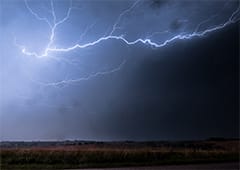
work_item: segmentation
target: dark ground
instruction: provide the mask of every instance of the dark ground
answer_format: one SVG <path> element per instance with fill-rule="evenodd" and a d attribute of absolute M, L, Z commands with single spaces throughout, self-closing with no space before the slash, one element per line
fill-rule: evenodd
<path fill-rule="evenodd" d="M 172 165 L 166 166 L 148 167 L 139 167 L 121 168 L 115 168 L 91 169 L 85 169 L 88 170 L 239 170 L 239 163 L 237 162 L 233 162 L 235 163 L 224 163 L 212 164 L 188 165 Z"/>
<path fill-rule="evenodd" d="M 194 141 L 180 141 L 142 142 L 133 142 L 129 141 L 121 142 L 103 142 L 81 141 L 44 142 L 1 142 L 1 169 L 66 169 L 89 168 L 102 168 L 125 167 L 130 170 L 135 168 L 128 168 L 131 167 L 138 167 L 143 166 L 148 169 L 152 170 L 157 169 L 164 169 L 168 170 L 172 168 L 178 170 L 179 168 L 200 169 L 239 169 L 237 163 L 231 163 L 239 161 L 239 139 L 210 139 L 212 140 Z M 165 165 L 178 165 L 176 166 L 167 166 Z M 210 163 L 217 163 L 215 164 L 208 164 Z"/>

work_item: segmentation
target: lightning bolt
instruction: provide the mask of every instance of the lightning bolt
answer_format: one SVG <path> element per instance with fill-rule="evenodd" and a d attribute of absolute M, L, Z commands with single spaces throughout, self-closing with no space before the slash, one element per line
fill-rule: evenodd
<path fill-rule="evenodd" d="M 154 48 L 160 48 L 168 45 L 169 44 L 178 40 L 188 40 L 199 37 L 202 37 L 210 33 L 224 28 L 231 24 L 238 22 L 240 19 L 239 15 L 240 7 L 237 8 L 226 21 L 220 24 L 204 30 L 200 31 L 199 32 L 199 28 L 205 23 L 217 16 L 215 15 L 208 19 L 201 22 L 196 27 L 193 32 L 189 33 L 182 33 L 174 36 L 160 43 L 155 42 L 151 39 L 154 35 L 162 33 L 168 33 L 168 30 L 164 31 L 155 32 L 145 38 L 140 38 L 133 40 L 129 40 L 123 35 L 115 35 L 116 30 L 121 29 L 120 24 L 121 21 L 124 16 L 134 10 L 141 1 L 141 0 L 136 1 L 129 7 L 120 13 L 113 25 L 111 30 L 109 34 L 103 36 L 95 40 L 84 44 L 78 43 L 70 47 L 62 48 L 53 47 L 55 36 L 56 29 L 62 24 L 66 22 L 70 18 L 71 12 L 73 8 L 71 0 L 69 6 L 67 13 L 66 13 L 64 18 L 58 20 L 55 12 L 53 0 L 50 1 L 51 11 L 52 18 L 51 21 L 47 18 L 41 16 L 35 12 L 33 10 L 28 3 L 27 0 L 25 0 L 26 7 L 31 14 L 38 20 L 44 22 L 49 26 L 50 30 L 49 41 L 47 44 L 45 49 L 41 55 L 36 52 L 28 51 L 26 47 L 22 45 L 18 45 L 21 49 L 22 53 L 28 56 L 33 56 L 38 58 L 49 57 L 51 56 L 50 53 L 58 53 L 69 52 L 74 50 L 87 48 L 93 46 L 95 46 L 105 41 L 113 40 L 122 42 L 128 45 L 144 44 Z M 37 82 L 40 84 L 46 86 L 60 86 L 64 84 L 70 84 L 91 79 L 98 76 L 113 73 L 120 70 L 125 63 L 125 60 L 117 67 L 111 70 L 101 72 L 97 72 L 86 77 L 75 79 L 70 79 L 64 80 L 57 82 L 51 83 L 47 83 Z M 87 31 L 95 25 L 90 25 L 92 26 L 87 27 L 80 37 L 81 38 L 86 35 Z"/>
<path fill-rule="evenodd" d="M 112 30 L 109 35 L 113 35 L 113 34 L 117 29 L 121 29 L 122 28 L 118 26 L 120 21 L 121 21 L 122 17 L 133 10 L 141 0 L 137 0 L 132 6 L 129 6 L 131 7 L 125 10 L 121 13 L 120 14 L 114 24 L 112 28 Z"/>
<path fill-rule="evenodd" d="M 129 45 L 133 45 L 139 43 L 150 45 L 150 46 L 158 48 L 163 47 L 176 40 L 180 40 L 191 39 L 197 37 L 201 37 L 207 34 L 224 28 L 229 25 L 238 21 L 239 21 L 240 18 L 235 19 L 235 17 L 239 12 L 239 8 L 238 8 L 225 23 L 222 24 L 205 30 L 200 32 L 194 32 L 189 34 L 181 35 L 177 35 L 171 38 L 166 40 L 162 43 L 157 44 L 159 43 L 154 42 L 150 39 L 144 39 L 140 38 L 133 41 L 130 41 L 125 38 L 122 36 L 117 36 L 111 35 L 97 39 L 98 40 L 89 43 L 83 44 L 77 44 L 71 47 L 65 48 L 51 48 L 47 49 L 47 51 L 62 52 L 66 52 L 79 48 L 85 48 L 99 44 L 100 42 L 113 39 L 114 40 L 120 40 Z"/>
<path fill-rule="evenodd" d="M 84 77 L 79 78 L 75 79 L 69 79 L 63 80 L 56 82 L 52 82 L 48 83 L 40 82 L 35 80 L 31 80 L 34 82 L 40 85 L 47 87 L 53 87 L 62 88 L 67 86 L 65 85 L 68 85 L 80 82 L 81 81 L 86 81 L 91 79 L 94 78 L 104 75 L 113 73 L 118 71 L 121 70 L 124 65 L 125 65 L 126 61 L 125 59 L 121 64 L 114 68 L 110 70 L 104 71 L 100 71 L 93 74 L 90 74 Z"/>
<path fill-rule="evenodd" d="M 51 33 L 49 37 L 49 41 L 45 49 L 43 54 L 40 55 L 35 52 L 31 52 L 27 51 L 25 47 L 24 46 L 20 46 L 22 47 L 22 51 L 25 55 L 34 56 L 39 58 L 48 56 L 49 50 L 51 47 L 54 41 L 55 35 L 56 30 L 58 26 L 62 24 L 69 19 L 70 14 L 72 10 L 72 0 L 70 0 L 70 7 L 69 7 L 67 12 L 65 16 L 65 17 L 58 21 L 57 22 L 56 12 L 55 14 L 54 4 L 52 0 L 50 1 L 51 9 L 52 18 L 52 22 L 50 22 L 47 18 L 39 16 L 37 13 L 35 13 L 29 5 L 27 1 L 28 0 L 26 0 L 24 1 L 27 8 L 32 15 L 35 16 L 36 19 L 40 21 L 44 21 L 50 27 Z"/>
<path fill-rule="evenodd" d="M 200 32 L 197 32 L 199 27 L 204 23 L 208 21 L 209 19 L 200 23 L 197 27 L 193 33 L 190 33 L 182 35 L 181 34 L 171 37 L 173 38 L 168 39 L 161 43 L 154 42 L 149 38 L 144 39 L 140 38 L 133 41 L 127 40 L 123 35 L 117 36 L 119 35 L 113 35 L 113 34 L 116 30 L 120 28 L 119 26 L 118 28 L 119 23 L 124 15 L 134 9 L 136 6 L 140 1 L 141 0 L 136 1 L 131 7 L 123 11 L 119 16 L 113 26 L 112 30 L 109 35 L 101 37 L 98 39 L 94 41 L 88 43 L 82 44 L 76 44 L 73 46 L 65 48 L 51 48 L 52 43 L 53 44 L 55 33 L 56 28 L 61 24 L 62 24 L 69 18 L 72 7 L 70 7 L 65 17 L 61 20 L 57 22 L 54 8 L 53 1 L 49 1 L 51 2 L 51 8 L 53 19 L 53 24 L 52 24 L 45 18 L 40 17 L 39 15 L 34 12 L 33 11 L 29 6 L 26 0 L 25 1 L 26 5 L 29 11 L 39 20 L 44 21 L 49 25 L 51 29 L 51 33 L 49 42 L 43 54 L 40 55 L 35 52 L 30 52 L 25 49 L 27 48 L 23 48 L 22 51 L 25 55 L 34 56 L 39 58 L 43 57 L 47 57 L 49 54 L 49 52 L 68 52 L 74 50 L 78 48 L 82 49 L 87 47 L 94 46 L 104 41 L 109 40 L 118 40 L 123 42 L 127 44 L 128 45 L 134 45 L 140 43 L 142 43 L 157 48 L 163 47 L 174 41 L 179 40 L 191 39 L 197 37 L 201 37 L 209 33 L 222 29 L 231 24 L 237 22 L 240 18 L 237 18 L 237 15 L 239 15 L 239 8 L 235 11 L 232 14 L 227 21 L 222 24 L 216 26 L 211 28 L 209 28 Z"/>

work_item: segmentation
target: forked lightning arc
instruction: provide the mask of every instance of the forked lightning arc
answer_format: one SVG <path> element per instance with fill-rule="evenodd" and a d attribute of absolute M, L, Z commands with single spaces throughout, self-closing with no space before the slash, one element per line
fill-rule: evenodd
<path fill-rule="evenodd" d="M 45 48 L 42 53 L 38 53 L 34 51 L 29 51 L 28 48 L 23 45 L 18 45 L 24 55 L 31 56 L 39 58 L 48 57 L 53 53 L 66 53 L 74 50 L 78 50 L 86 48 L 111 40 L 120 41 L 128 45 L 135 45 L 140 43 L 156 48 L 161 48 L 168 45 L 170 43 L 179 40 L 189 40 L 196 37 L 200 37 L 204 36 L 209 33 L 222 29 L 233 23 L 237 23 L 240 19 L 239 15 L 240 11 L 240 6 L 234 11 L 232 13 L 226 21 L 218 25 L 213 26 L 201 31 L 198 30 L 202 23 L 203 23 L 210 19 L 200 22 L 194 31 L 190 33 L 181 33 L 170 38 L 160 43 L 155 42 L 151 39 L 155 33 L 152 33 L 151 36 L 146 36 L 149 38 L 139 38 L 132 41 L 128 40 L 124 35 L 115 35 L 115 31 L 120 28 L 120 23 L 123 17 L 128 13 L 134 10 L 142 1 L 140 0 L 135 1 L 132 5 L 120 13 L 116 20 L 112 26 L 112 28 L 108 34 L 101 37 L 90 42 L 84 43 L 86 44 L 77 43 L 72 46 L 63 48 L 59 48 L 54 46 L 54 41 L 56 37 L 56 29 L 70 19 L 71 13 L 74 8 L 72 0 L 69 1 L 69 6 L 67 11 L 65 15 L 62 19 L 58 20 L 56 14 L 54 6 L 55 6 L 53 0 L 50 1 L 51 10 L 51 18 L 42 17 L 32 9 L 30 5 L 27 0 L 25 0 L 25 5 L 28 11 L 38 20 L 44 22 L 48 25 L 50 29 L 50 33 L 48 42 Z M 64 84 L 75 83 L 80 81 L 87 80 L 94 77 L 111 73 L 115 72 L 121 69 L 125 62 L 124 60 L 120 65 L 113 69 L 108 71 L 97 72 L 93 74 L 83 77 L 76 79 L 63 80 L 58 82 L 50 83 L 39 83 L 47 86 L 56 86 Z"/>

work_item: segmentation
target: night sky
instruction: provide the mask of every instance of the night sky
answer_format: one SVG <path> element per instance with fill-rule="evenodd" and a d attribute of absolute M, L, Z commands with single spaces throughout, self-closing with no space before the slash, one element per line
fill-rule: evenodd
<path fill-rule="evenodd" d="M 238 1 L 208 1 L 148 0 L 131 1 L 91 0 L 93 1 L 76 0 L 48 1 L 0 0 L 0 55 L 0 140 L 110 140 L 181 140 L 204 139 L 212 137 L 239 138 L 239 30 L 240 11 Z"/>

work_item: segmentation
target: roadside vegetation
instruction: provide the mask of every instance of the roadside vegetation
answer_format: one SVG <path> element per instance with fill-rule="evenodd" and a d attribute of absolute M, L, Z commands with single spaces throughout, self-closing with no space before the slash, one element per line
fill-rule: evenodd
<path fill-rule="evenodd" d="M 31 147 L 27 146 L 1 147 L 1 169 L 52 169 L 75 168 L 109 167 L 132 166 L 148 166 L 168 164 L 182 164 L 223 162 L 238 161 L 239 159 L 239 140 L 235 140 L 231 141 L 215 141 L 181 142 L 115 142 L 102 143 L 74 143 L 65 145 L 49 146 L 34 146 L 38 144 L 32 144 Z"/>

